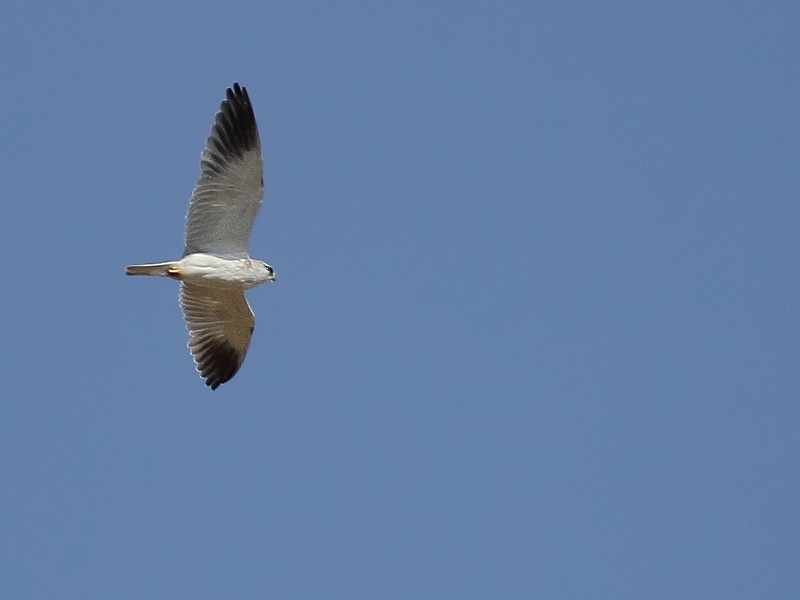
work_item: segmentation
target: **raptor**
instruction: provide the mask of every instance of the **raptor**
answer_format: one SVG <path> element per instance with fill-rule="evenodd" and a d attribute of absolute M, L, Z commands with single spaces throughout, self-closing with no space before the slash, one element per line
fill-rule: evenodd
<path fill-rule="evenodd" d="M 235 83 L 226 93 L 201 156 L 201 174 L 191 197 L 186 223 L 184 252 L 181 260 L 128 266 L 124 272 L 128 275 L 141 275 L 172 278 L 181 282 L 179 300 L 189 333 L 188 345 L 199 373 L 212 390 L 231 379 L 238 372 L 246 355 L 254 328 L 254 315 L 245 298 L 244 290 L 275 280 L 275 272 L 269 264 L 249 257 L 247 247 L 253 223 L 263 199 L 263 168 L 260 141 L 254 112 L 246 89 Z"/>

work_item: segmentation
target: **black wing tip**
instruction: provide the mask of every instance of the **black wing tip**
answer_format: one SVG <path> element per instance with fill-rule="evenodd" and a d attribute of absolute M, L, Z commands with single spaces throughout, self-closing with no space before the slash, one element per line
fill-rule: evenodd
<path fill-rule="evenodd" d="M 240 367 L 241 361 L 239 352 L 229 343 L 223 340 L 216 340 L 211 342 L 203 349 L 203 353 L 196 360 L 198 370 L 205 381 L 205 385 L 214 390 L 234 377 Z"/>
<path fill-rule="evenodd" d="M 244 152 L 260 148 L 260 141 L 254 111 L 247 90 L 237 82 L 233 86 L 226 89 L 226 98 L 220 103 L 220 108 L 216 115 L 211 137 L 209 141 L 221 158 L 228 156 L 242 157 Z"/>
<path fill-rule="evenodd" d="M 248 104 L 250 103 L 249 96 L 245 87 L 240 85 L 238 82 L 234 82 L 233 85 L 226 90 L 226 96 L 229 101 L 235 98 Z"/>
<path fill-rule="evenodd" d="M 226 98 L 221 102 L 220 111 L 225 111 L 226 104 L 236 106 L 252 112 L 252 105 L 247 91 L 245 87 L 239 85 L 237 81 L 231 87 L 226 88 Z"/>

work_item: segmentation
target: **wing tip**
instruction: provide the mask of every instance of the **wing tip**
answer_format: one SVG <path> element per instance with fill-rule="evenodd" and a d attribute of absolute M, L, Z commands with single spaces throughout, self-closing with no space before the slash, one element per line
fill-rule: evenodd
<path fill-rule="evenodd" d="M 226 98 L 220 103 L 220 108 L 216 115 L 211 137 L 212 141 L 216 137 L 220 144 L 213 144 L 220 155 L 231 154 L 241 157 L 244 152 L 260 148 L 260 141 L 254 111 L 246 88 L 235 81 L 232 87 L 226 88 Z"/>
<path fill-rule="evenodd" d="M 235 347 L 225 340 L 213 339 L 195 347 L 190 344 L 190 348 L 195 359 L 196 369 L 205 383 L 211 390 L 215 390 L 221 385 L 231 380 L 239 370 L 242 362 L 242 357 Z"/>

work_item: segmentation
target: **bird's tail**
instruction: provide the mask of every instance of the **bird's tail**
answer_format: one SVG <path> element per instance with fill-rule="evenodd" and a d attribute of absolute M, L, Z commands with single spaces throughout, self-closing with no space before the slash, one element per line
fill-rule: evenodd
<path fill-rule="evenodd" d="M 162 277 L 169 277 L 169 269 L 178 263 L 171 261 L 169 262 L 139 265 L 133 265 L 126 267 L 125 272 L 126 275 L 140 275 Z"/>

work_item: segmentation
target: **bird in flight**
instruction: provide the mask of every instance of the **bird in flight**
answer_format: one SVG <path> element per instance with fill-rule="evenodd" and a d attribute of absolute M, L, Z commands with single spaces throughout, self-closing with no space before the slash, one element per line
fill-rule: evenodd
<path fill-rule="evenodd" d="M 172 278 L 181 281 L 180 302 L 189 333 L 188 345 L 199 373 L 212 390 L 231 379 L 238 371 L 245 357 L 254 327 L 254 316 L 245 298 L 245 290 L 276 279 L 271 265 L 248 257 L 247 246 L 254 219 L 262 203 L 263 189 L 263 170 L 259 136 L 253 109 L 246 89 L 236 83 L 227 89 L 201 157 L 201 174 L 192 194 L 187 215 L 183 256 L 177 261 L 127 266 L 125 275 L 141 275 Z"/>

